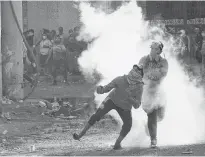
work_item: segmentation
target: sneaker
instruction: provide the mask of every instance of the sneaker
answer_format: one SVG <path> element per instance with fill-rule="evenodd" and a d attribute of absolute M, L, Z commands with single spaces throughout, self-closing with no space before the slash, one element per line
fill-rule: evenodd
<path fill-rule="evenodd" d="M 73 135 L 74 140 L 80 140 L 79 135 L 75 133 Z"/>
<path fill-rule="evenodd" d="M 151 140 L 151 148 L 156 148 L 157 146 L 157 140 L 155 139 L 153 140 Z"/>
<path fill-rule="evenodd" d="M 113 146 L 113 150 L 121 150 L 122 148 L 120 144 L 119 145 L 115 145 Z"/>

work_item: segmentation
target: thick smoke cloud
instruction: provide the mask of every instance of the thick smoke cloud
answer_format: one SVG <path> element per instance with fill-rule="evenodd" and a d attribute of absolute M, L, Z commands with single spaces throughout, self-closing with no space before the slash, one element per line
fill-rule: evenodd
<path fill-rule="evenodd" d="M 141 8 L 137 6 L 136 2 L 129 2 L 120 7 L 114 12 L 110 14 L 107 14 L 100 9 L 91 7 L 88 3 L 80 3 L 79 9 L 81 13 L 81 19 L 82 25 L 79 40 L 91 41 L 94 40 L 82 54 L 78 61 L 83 73 L 88 80 L 92 80 L 92 77 L 95 71 L 99 72 L 103 77 L 99 84 L 104 85 L 108 83 L 116 77 L 128 73 L 134 64 L 138 63 L 140 58 L 145 55 L 148 55 L 150 51 L 150 44 L 152 40 L 160 40 L 164 43 L 164 47 L 162 56 L 168 59 L 169 65 L 169 71 L 167 77 L 162 84 L 161 88 L 166 96 L 167 100 L 165 118 L 158 126 L 158 141 L 159 145 L 175 145 L 195 143 L 201 142 L 201 139 L 205 139 L 205 117 L 203 93 L 202 89 L 196 87 L 186 74 L 183 67 L 176 60 L 175 56 L 179 47 L 176 47 L 176 40 L 171 35 L 167 34 L 162 26 L 150 26 L 147 22 L 143 20 L 142 12 Z M 145 126 L 147 119 L 145 112 L 140 108 L 137 110 L 132 109 L 133 117 L 133 126 L 131 131 L 123 143 L 128 146 L 149 146 L 149 138 L 145 132 Z M 96 101 L 99 105 L 107 95 L 96 95 Z M 110 114 L 112 115 L 121 122 L 121 120 L 114 110 Z"/>

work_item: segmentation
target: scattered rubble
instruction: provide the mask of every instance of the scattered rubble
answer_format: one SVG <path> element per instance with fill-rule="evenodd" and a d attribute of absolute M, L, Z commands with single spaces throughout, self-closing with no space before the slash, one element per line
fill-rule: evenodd
<path fill-rule="evenodd" d="M 35 145 L 31 145 L 29 148 L 29 152 L 34 152 L 36 149 Z"/>
<path fill-rule="evenodd" d="M 5 135 L 9 132 L 7 130 L 4 130 L 3 135 Z"/>
<path fill-rule="evenodd" d="M 9 105 L 13 104 L 13 101 L 5 97 L 4 96 L 1 100 L 1 103 L 5 105 L 8 104 Z"/>
<path fill-rule="evenodd" d="M 20 101 L 8 112 L 3 112 L 1 107 L 1 117 L 7 122 L 12 120 L 12 116 L 16 121 L 19 118 L 14 118 L 20 114 L 18 114 L 19 110 L 22 114 L 24 113 L 28 114 L 27 113 L 35 115 L 34 111 L 35 113 L 36 111 L 38 115 L 54 117 L 59 119 L 68 120 L 90 116 L 96 109 L 96 105 L 93 101 L 87 102 L 73 102 L 66 99 L 67 100 L 56 99 L 58 98 L 54 97 L 54 102 L 42 99 L 38 100 L 31 100 L 31 102 L 27 102 L 26 101 L 27 105 L 23 104 L 19 104 L 19 102 L 23 102 L 24 101 Z M 4 97 L 2 100 L 3 104 L 8 104 L 13 103 L 13 101 L 8 99 Z M 28 110 L 26 106 L 30 107 L 29 108 Z M 38 108 L 37 110 L 34 108 Z"/>
<path fill-rule="evenodd" d="M 47 106 L 45 102 L 41 101 L 39 101 L 38 105 L 41 107 L 46 107 Z"/>
<path fill-rule="evenodd" d="M 2 118 L 5 118 L 7 120 L 11 120 L 13 118 L 10 117 L 10 113 L 8 112 L 4 113 L 2 113 Z"/>
<path fill-rule="evenodd" d="M 2 143 L 6 143 L 8 141 L 6 139 L 2 139 Z"/>
<path fill-rule="evenodd" d="M 42 113 L 41 114 L 41 115 L 45 115 L 62 119 L 74 119 L 80 116 L 86 115 L 86 116 L 92 111 L 93 114 L 93 109 L 94 109 L 96 105 L 93 103 L 85 103 L 71 104 L 71 102 L 67 101 L 58 100 L 55 97 L 53 102 L 49 102 L 48 100 L 40 100 L 37 104 L 37 106 L 42 108 L 46 108 L 46 111 Z"/>
<path fill-rule="evenodd" d="M 57 98 L 55 96 L 54 101 L 52 104 L 51 102 L 52 108 L 53 111 L 58 111 L 60 108 L 60 106 L 58 102 L 57 103 Z"/>
<path fill-rule="evenodd" d="M 19 103 L 23 103 L 24 101 L 23 100 L 19 100 Z"/>

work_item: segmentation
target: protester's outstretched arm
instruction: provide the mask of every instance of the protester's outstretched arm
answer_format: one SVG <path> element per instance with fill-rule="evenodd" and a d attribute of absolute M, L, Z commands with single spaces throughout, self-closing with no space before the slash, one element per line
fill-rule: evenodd
<path fill-rule="evenodd" d="M 118 77 L 113 80 L 108 84 L 104 86 L 98 86 L 97 88 L 97 92 L 98 94 L 102 94 L 110 92 L 112 89 L 117 87 L 117 83 Z"/>

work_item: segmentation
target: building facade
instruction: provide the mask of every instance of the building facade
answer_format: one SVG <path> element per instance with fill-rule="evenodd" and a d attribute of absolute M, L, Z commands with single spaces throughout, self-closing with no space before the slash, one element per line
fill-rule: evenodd
<path fill-rule="evenodd" d="M 71 1 L 23 1 L 23 27 L 24 31 L 28 30 L 29 29 L 34 29 L 35 33 L 35 37 L 36 41 L 40 38 L 41 34 L 41 31 L 43 28 L 51 30 L 57 30 L 61 25 L 64 29 L 64 33 L 68 33 L 69 29 L 71 29 L 79 25 L 80 20 L 79 19 L 79 12 L 77 8 L 75 8 L 75 2 Z"/>
<path fill-rule="evenodd" d="M 149 20 L 154 20 L 156 15 L 158 15 L 160 14 L 162 19 L 165 20 L 169 20 L 174 22 L 167 24 L 166 22 L 166 25 L 204 25 L 205 23 L 205 1 L 146 1 L 146 3 L 144 7 L 146 7 L 146 19 Z M 183 19 L 183 23 L 176 22 L 178 21 L 176 20 L 174 21 L 174 19 Z"/>

